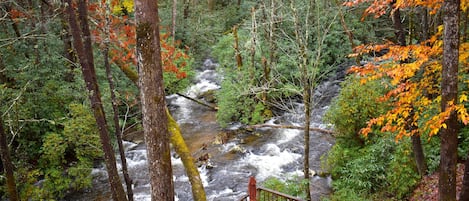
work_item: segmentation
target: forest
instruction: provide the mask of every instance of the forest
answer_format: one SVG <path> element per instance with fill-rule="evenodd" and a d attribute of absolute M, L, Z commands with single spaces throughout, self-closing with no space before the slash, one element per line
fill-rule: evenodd
<path fill-rule="evenodd" d="M 289 145 L 276 145 L 270 156 L 291 151 L 289 162 L 298 166 L 280 165 L 280 171 L 294 168 L 298 176 L 282 175 L 262 178 L 261 185 L 306 200 L 342 201 L 395 200 L 435 200 L 444 201 L 469 200 L 469 64 L 469 0 L 228 0 L 1 0 L 0 5 L 0 118 L 0 200 L 73 200 L 96 189 L 96 172 L 101 169 L 105 172 L 106 194 L 88 197 L 83 200 L 184 200 L 178 190 L 176 160 L 180 160 L 189 185 L 187 200 L 239 200 L 246 192 L 238 192 L 238 185 L 218 186 L 222 191 L 228 188 L 231 198 L 216 197 L 222 194 L 207 186 L 226 173 L 206 176 L 210 165 L 199 163 L 213 157 L 214 169 L 225 164 L 237 168 L 235 160 L 246 161 L 265 147 L 258 142 L 281 129 L 300 134 Z M 148 184 L 143 196 L 131 165 L 136 165 L 129 155 L 129 144 L 144 148 Z M 218 81 L 201 95 L 193 95 L 194 87 L 209 65 Z M 198 110 L 211 111 L 212 117 L 193 122 L 183 121 L 181 117 L 200 114 L 183 108 L 190 103 Z M 261 159 L 257 158 L 241 175 L 261 177 Z M 217 135 L 201 137 L 194 133 L 202 121 L 214 121 L 206 128 Z M 214 153 L 206 150 L 220 150 L 231 145 L 223 162 L 217 161 Z M 329 182 L 324 193 L 315 192 L 317 180 Z M 329 145 L 322 145 L 316 141 L 326 138 Z M 331 90 L 330 85 L 338 86 L 337 92 Z M 189 124 L 194 132 L 185 133 Z M 128 136 L 139 134 L 138 141 Z M 269 174 L 277 174 L 272 166 Z"/>

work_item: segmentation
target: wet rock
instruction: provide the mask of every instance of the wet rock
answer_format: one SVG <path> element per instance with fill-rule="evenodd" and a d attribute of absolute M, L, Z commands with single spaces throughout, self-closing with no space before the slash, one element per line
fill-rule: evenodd
<path fill-rule="evenodd" d="M 234 146 L 230 148 L 229 153 L 236 154 L 242 154 L 246 153 L 246 150 L 240 146 L 238 145 L 234 145 Z"/>
<path fill-rule="evenodd" d="M 207 90 L 207 91 L 200 93 L 197 97 L 198 99 L 202 99 L 206 101 L 208 103 L 214 103 L 218 102 L 216 100 L 216 90 Z"/>

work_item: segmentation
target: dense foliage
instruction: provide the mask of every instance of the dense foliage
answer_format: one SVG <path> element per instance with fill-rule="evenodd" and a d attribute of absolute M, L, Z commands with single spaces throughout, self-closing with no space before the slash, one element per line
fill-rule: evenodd
<path fill-rule="evenodd" d="M 429 174 L 438 170 L 440 159 L 440 137 L 437 133 L 447 126 L 444 122 L 450 112 L 440 112 L 443 32 L 441 5 L 443 1 L 311 1 L 307 0 L 281 1 L 242 1 L 216 0 L 202 1 L 177 1 L 175 27 L 176 36 L 171 36 L 173 1 L 160 1 L 161 42 L 166 90 L 168 94 L 183 91 L 191 82 L 194 67 L 207 57 L 215 58 L 221 66 L 217 69 L 223 78 L 221 88 L 217 93 L 218 121 L 223 127 L 235 122 L 258 125 L 278 113 L 291 110 L 288 103 L 301 102 L 306 82 L 313 88 L 335 71 L 335 66 L 348 60 L 347 55 L 353 57 L 357 63 L 343 83 L 341 93 L 333 102 L 325 119 L 335 127 L 336 144 L 323 160 L 323 167 L 331 173 L 334 193 L 329 200 L 362 200 L 405 199 L 420 180 L 414 158 L 411 135 L 420 136 Z M 58 1 L 17 1 L 7 0 L 0 2 L 0 85 L 0 110 L 8 136 L 8 143 L 14 163 L 18 187 L 22 200 L 50 200 L 62 198 L 68 191 L 89 188 L 91 168 L 102 159 L 95 121 L 92 117 L 76 56 L 71 46 L 70 31 L 62 12 L 65 6 Z M 108 42 L 120 113 L 121 126 L 126 129 L 139 129 L 140 118 L 136 71 L 134 12 L 133 0 L 107 1 L 88 0 L 97 74 L 107 118 L 112 119 L 110 91 L 103 68 L 103 48 Z M 467 160 L 469 148 L 468 107 L 469 85 L 468 0 L 462 0 L 460 5 L 461 19 L 460 43 L 459 99 L 449 108 L 459 116 L 461 129 L 458 135 L 458 159 Z M 271 178 L 264 185 L 302 197 L 301 181 L 296 179 L 279 180 Z M 397 22 L 401 22 L 405 45 L 400 42 Z M 0 190 L 0 199 L 6 199 L 6 190 L 3 186 Z M 104 29 L 108 19 L 111 25 L 109 30 Z M 305 64 L 306 71 L 300 73 L 301 64 Z M 308 81 L 301 78 L 305 73 L 310 76 Z M 106 9 L 105 3 L 110 3 L 110 13 Z M 397 13 L 401 15 L 399 20 L 393 20 Z"/>
<path fill-rule="evenodd" d="M 85 87 L 75 53 L 72 48 L 68 25 L 62 13 L 65 6 L 59 2 L 39 1 L 23 2 L 1 1 L 0 6 L 1 19 L 0 26 L 4 31 L 0 33 L 0 114 L 6 122 L 1 122 L 6 129 L 21 200 L 52 200 L 59 199 L 71 191 L 89 188 L 91 184 L 91 171 L 103 158 L 95 121 L 92 115 Z M 114 14 L 106 16 L 104 1 L 90 1 L 88 6 L 94 45 L 93 50 L 98 80 L 108 122 L 112 122 L 112 102 L 104 68 L 103 46 L 105 42 L 110 42 L 110 59 L 112 63 L 112 72 L 116 87 L 115 92 L 118 100 L 121 122 L 124 129 L 138 127 L 140 120 L 138 101 L 138 90 L 126 70 L 136 70 L 134 50 L 135 43 L 131 11 L 125 15 L 114 9 Z M 192 60 L 185 50 L 175 45 L 166 34 L 161 38 L 165 68 L 165 82 L 167 93 L 173 93 L 182 90 L 189 84 L 192 73 Z M 108 18 L 111 23 L 110 36 L 105 35 L 105 23 Z M 0 197 L 4 200 L 6 189 L 1 187 Z M 2 185 L 6 180 L 2 179 Z"/>

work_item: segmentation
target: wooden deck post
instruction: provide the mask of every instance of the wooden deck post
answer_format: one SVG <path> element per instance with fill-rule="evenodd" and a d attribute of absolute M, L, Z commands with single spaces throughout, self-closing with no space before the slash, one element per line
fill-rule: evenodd
<path fill-rule="evenodd" d="M 249 182 L 248 188 L 249 196 L 250 201 L 257 201 L 256 195 L 257 193 L 256 181 L 254 177 L 252 176 L 251 175 Z"/>

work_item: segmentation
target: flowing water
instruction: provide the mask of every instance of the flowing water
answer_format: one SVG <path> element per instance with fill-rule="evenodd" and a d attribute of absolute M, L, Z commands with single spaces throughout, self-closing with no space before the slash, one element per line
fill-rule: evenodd
<path fill-rule="evenodd" d="M 254 176 L 261 185 L 268 177 L 285 178 L 302 177 L 303 131 L 293 129 L 277 129 L 265 128 L 254 130 L 239 129 L 241 125 L 233 124 L 227 129 L 221 129 L 216 122 L 216 113 L 208 108 L 176 95 L 172 95 L 167 97 L 171 112 L 180 125 L 186 142 L 196 157 L 207 155 L 211 158 L 201 163 L 199 169 L 207 195 L 208 200 L 215 201 L 235 201 L 246 194 L 249 177 Z M 146 159 L 145 145 L 143 143 L 125 142 L 128 165 L 130 175 L 133 180 L 134 198 L 138 201 L 150 200 L 150 189 Z M 219 77 L 216 72 L 217 64 L 207 59 L 203 66 L 198 70 L 194 85 L 186 92 L 186 96 L 197 97 L 210 90 L 215 90 L 219 88 Z M 83 192 L 75 193 L 67 197 L 66 200 L 110 200 L 110 195 L 108 191 L 107 176 L 104 166 L 93 169 L 93 188 Z M 318 87 L 315 93 L 315 99 L 320 100 L 313 110 L 312 121 L 312 127 L 327 128 L 322 122 L 322 116 L 327 109 L 331 98 L 338 93 L 338 81 L 326 81 Z M 320 157 L 328 151 L 335 141 L 332 136 L 312 131 L 310 141 L 311 150 L 309 154 L 311 170 L 320 171 Z M 176 196 L 176 200 L 183 201 L 192 200 L 191 190 L 189 180 L 185 173 L 181 160 L 173 153 L 172 159 Z M 294 103 L 294 111 L 288 112 L 267 122 L 267 124 L 289 124 L 302 126 L 303 112 L 302 104 Z M 330 178 L 314 175 L 311 181 L 311 185 L 313 200 L 317 200 L 330 192 Z"/>

